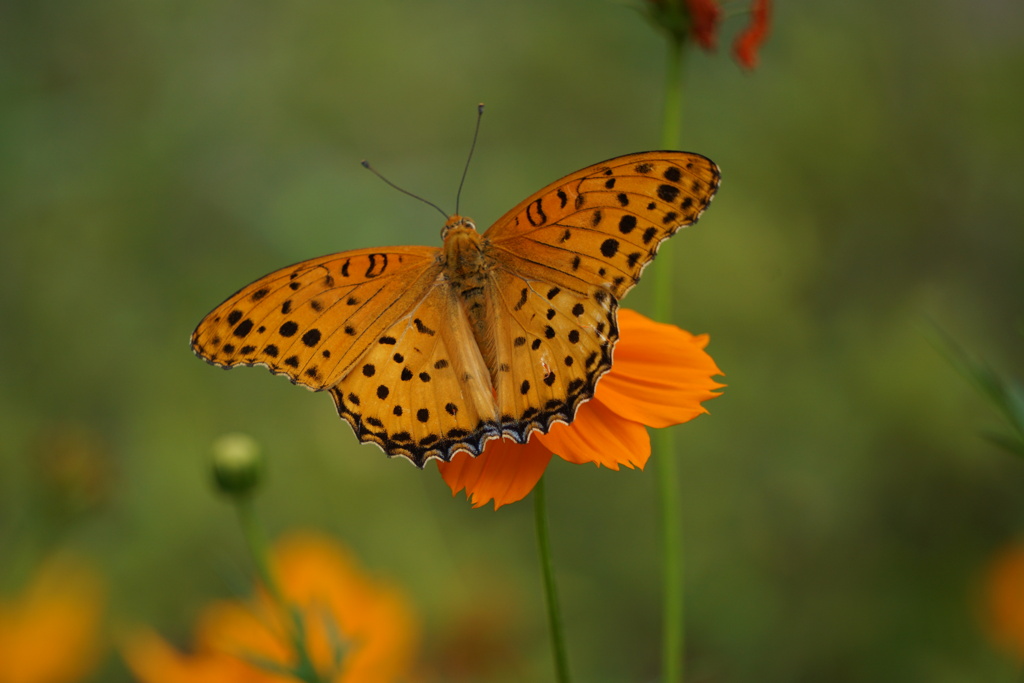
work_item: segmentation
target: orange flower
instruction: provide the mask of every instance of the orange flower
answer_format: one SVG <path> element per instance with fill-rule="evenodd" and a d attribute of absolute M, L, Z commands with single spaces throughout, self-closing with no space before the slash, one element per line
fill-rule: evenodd
<path fill-rule="evenodd" d="M 438 462 L 439 470 L 454 494 L 464 488 L 475 508 L 494 500 L 495 508 L 523 499 L 539 480 L 554 453 L 572 463 L 580 464 L 589 462 L 615 470 L 621 465 L 643 468 L 650 454 L 650 443 L 646 427 L 664 427 L 688 421 L 707 411 L 700 403 L 720 395 L 714 391 L 723 386 L 711 378 L 722 373 L 704 349 L 709 340 L 707 335 L 695 336 L 675 326 L 655 322 L 631 310 L 620 309 L 618 318 L 620 338 L 614 350 L 612 369 L 599 382 L 594 398 L 580 407 L 571 425 L 557 424 L 545 435 L 534 434 L 527 444 L 520 445 L 507 440 L 492 440 L 476 459 L 461 451 L 448 463 Z"/>
<path fill-rule="evenodd" d="M 100 620 L 104 598 L 104 589 L 101 581 L 94 571 L 80 560 L 63 557 L 48 560 L 32 578 L 22 594 L 9 601 L 0 599 L 0 681 L 7 683 L 70 683 L 84 680 L 97 664 L 100 652 Z"/>
<path fill-rule="evenodd" d="M 1024 543 L 1019 542 L 1000 551 L 987 569 L 984 581 L 984 619 L 986 629 L 993 642 L 1020 661 L 1024 663 Z"/>
<path fill-rule="evenodd" d="M 393 586 L 364 575 L 349 555 L 329 539 L 305 532 L 281 540 L 271 553 L 270 564 L 286 605 L 285 609 L 262 591 L 248 606 L 231 600 L 213 604 L 202 613 L 196 630 L 194 654 L 181 654 L 155 633 L 147 630 L 136 631 L 125 640 L 124 655 L 129 667 L 142 683 L 282 683 L 296 679 L 286 674 L 304 666 L 295 650 L 304 650 L 321 679 L 333 683 L 383 683 L 408 679 L 419 640 L 418 626 L 403 595 Z M 305 637 L 301 649 L 292 646 L 297 620 Z"/>

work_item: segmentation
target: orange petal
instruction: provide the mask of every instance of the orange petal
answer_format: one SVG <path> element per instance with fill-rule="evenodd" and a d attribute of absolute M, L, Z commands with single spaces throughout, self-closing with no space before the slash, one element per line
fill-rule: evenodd
<path fill-rule="evenodd" d="M 660 428 L 688 421 L 707 411 L 700 403 L 719 396 L 714 390 L 724 386 L 711 378 L 722 374 L 712 358 L 704 350 L 709 340 L 708 335 L 693 335 L 673 325 L 657 323 L 629 309 L 619 309 L 620 339 L 614 351 L 612 370 L 599 381 L 595 398 L 623 417 L 653 427 Z"/>
<path fill-rule="evenodd" d="M 308 645 L 315 661 L 322 662 L 325 669 L 331 660 L 330 622 L 346 640 L 356 644 L 346 651 L 344 682 L 403 680 L 407 675 L 419 646 L 419 626 L 403 594 L 387 583 L 364 573 L 353 557 L 330 538 L 313 533 L 296 533 L 276 543 L 272 556 L 273 565 L 277 569 L 282 591 L 291 603 L 303 611 L 307 625 Z"/>
<path fill-rule="evenodd" d="M 547 435 L 533 437 L 546 447 L 567 461 L 577 464 L 591 462 L 617 471 L 620 464 L 631 468 L 644 466 L 650 454 L 650 441 L 644 424 L 624 418 L 596 398 L 580 406 L 575 419 L 571 425 L 555 424 Z"/>
<path fill-rule="evenodd" d="M 267 673 L 245 662 L 236 656 L 225 654 L 208 654 L 182 655 L 150 629 L 138 629 L 122 639 L 121 650 L 125 662 L 139 683 L 279 683 L 288 679 Z"/>
<path fill-rule="evenodd" d="M 101 580 L 91 567 L 79 559 L 68 556 L 50 559 L 42 565 L 23 593 L 10 602 L 0 602 L 0 681 L 69 683 L 87 678 L 87 674 L 96 666 L 100 652 L 100 623 L 105 591 Z"/>
<path fill-rule="evenodd" d="M 281 634 L 286 633 L 287 625 L 284 617 L 276 607 L 261 603 L 255 608 L 237 601 L 219 600 L 207 605 L 200 615 L 196 624 L 194 641 L 197 661 L 207 653 L 232 653 L 236 655 L 247 653 L 257 653 L 263 659 L 285 665 L 289 662 L 290 653 Z"/>
<path fill-rule="evenodd" d="M 454 495 L 464 488 L 474 507 L 480 507 L 493 499 L 495 508 L 523 499 L 533 488 L 544 473 L 552 454 L 535 436 L 526 444 L 516 444 L 510 440 L 496 439 L 489 442 L 482 453 L 475 458 L 464 452 L 457 453 L 449 463 L 438 462 L 439 471 Z"/>
<path fill-rule="evenodd" d="M 1019 661 L 1024 662 L 1024 543 L 1019 542 L 1000 551 L 987 570 L 985 585 L 985 626 L 991 639 Z"/>

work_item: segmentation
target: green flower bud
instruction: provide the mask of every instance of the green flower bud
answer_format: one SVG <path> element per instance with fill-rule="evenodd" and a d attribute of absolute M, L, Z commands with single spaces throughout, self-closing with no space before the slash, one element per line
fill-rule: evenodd
<path fill-rule="evenodd" d="M 255 491 L 261 481 L 264 468 L 263 459 L 258 443 L 250 436 L 240 433 L 228 433 L 215 440 L 212 447 L 212 468 L 214 481 L 219 491 L 231 497 L 244 497 Z"/>

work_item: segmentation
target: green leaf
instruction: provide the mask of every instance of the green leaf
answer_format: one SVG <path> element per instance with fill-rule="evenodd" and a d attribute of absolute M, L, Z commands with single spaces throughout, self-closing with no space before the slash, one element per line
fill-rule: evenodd
<path fill-rule="evenodd" d="M 938 327 L 933 325 L 933 342 L 959 372 L 975 384 L 979 390 L 1005 418 L 1013 429 L 1012 433 L 983 432 L 982 436 L 994 444 L 1014 455 L 1024 457 L 1024 385 L 1011 378 L 1003 378 L 984 362 L 977 359 L 956 343 Z"/>
<path fill-rule="evenodd" d="M 1024 457 L 1024 440 L 1017 436 L 993 432 L 983 432 L 982 436 L 996 445 L 1004 449 L 1017 456 Z"/>

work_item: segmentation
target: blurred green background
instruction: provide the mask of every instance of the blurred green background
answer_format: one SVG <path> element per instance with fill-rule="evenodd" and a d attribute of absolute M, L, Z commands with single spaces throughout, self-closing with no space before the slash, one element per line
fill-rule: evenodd
<path fill-rule="evenodd" d="M 395 182 L 452 210 L 478 101 L 489 107 L 460 208 L 483 225 L 560 175 L 611 156 L 657 147 L 665 44 L 631 3 L 593 0 L 302 2 L 171 0 L 84 2 L 17 0 L 0 5 L 0 325 L 0 572 L 10 578 L 51 547 L 74 548 L 97 561 L 111 581 L 110 624 L 147 623 L 184 645 L 197 612 L 212 598 L 246 594 L 248 561 L 233 512 L 208 485 L 209 444 L 227 431 L 257 438 L 269 459 L 269 478 L 257 505 L 271 535 L 310 527 L 329 531 L 353 549 L 368 567 L 403 584 L 425 621 L 424 681 L 548 681 L 551 674 L 529 500 L 494 512 L 453 498 L 432 465 L 423 472 L 357 442 L 326 396 L 308 394 L 257 368 L 222 372 L 192 357 L 187 338 L 200 317 L 238 287 L 279 266 L 326 253 L 376 245 L 439 244 L 440 217 L 359 168 L 365 157 Z M 726 23 L 718 54 L 689 53 L 682 148 L 709 155 L 723 167 L 723 188 L 700 224 L 677 237 L 657 266 L 675 268 L 676 324 L 707 334 L 728 386 L 703 417 L 678 430 L 687 566 L 688 665 L 694 681 L 1014 681 L 1016 666 L 991 647 L 979 625 L 978 595 L 984 566 L 999 547 L 1024 534 L 1024 465 L 977 436 L 1000 419 L 930 342 L 933 325 L 1010 376 L 1024 377 L 1024 88 L 1024 5 L 1014 0 L 778 3 L 759 69 L 744 74 L 727 53 L 744 17 Z M 659 667 L 660 584 L 654 472 L 615 472 L 557 462 L 549 469 L 548 496 L 573 668 L 579 681 L 654 681 Z M 53 464 L 66 452 L 86 454 L 80 475 L 60 479 Z M 626 299 L 626 306 L 649 311 L 651 277 Z M 94 680 L 128 680 L 113 652 Z M 452 662 L 469 647 L 480 662 L 461 675 Z"/>

